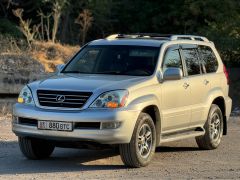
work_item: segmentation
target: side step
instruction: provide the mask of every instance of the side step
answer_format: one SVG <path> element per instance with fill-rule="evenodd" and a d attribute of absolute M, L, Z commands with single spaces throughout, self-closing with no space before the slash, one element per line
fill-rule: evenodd
<path fill-rule="evenodd" d="M 160 144 L 167 142 L 175 141 L 185 139 L 194 137 L 201 136 L 205 134 L 205 130 L 201 128 L 196 128 L 198 129 L 192 129 L 170 133 L 162 134 L 161 137 Z"/>

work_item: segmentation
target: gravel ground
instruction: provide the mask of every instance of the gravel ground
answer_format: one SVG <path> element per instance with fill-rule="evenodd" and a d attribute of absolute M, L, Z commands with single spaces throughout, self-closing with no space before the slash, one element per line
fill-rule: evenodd
<path fill-rule="evenodd" d="M 50 159 L 46 160 L 32 161 L 24 158 L 19 149 L 17 139 L 11 131 L 11 124 L 9 118 L 8 120 L 4 118 L 0 119 L 0 179 L 87 179 L 217 179 L 240 179 L 240 117 L 230 118 L 229 125 L 229 132 L 227 136 L 224 136 L 221 146 L 217 150 L 207 151 L 199 150 L 194 140 L 192 139 L 165 144 L 165 145 L 157 149 L 155 156 L 152 162 L 148 167 L 136 169 L 129 169 L 123 166 L 119 155 L 110 150 L 104 150 L 100 151 L 88 150 L 66 149 L 57 148 Z"/>

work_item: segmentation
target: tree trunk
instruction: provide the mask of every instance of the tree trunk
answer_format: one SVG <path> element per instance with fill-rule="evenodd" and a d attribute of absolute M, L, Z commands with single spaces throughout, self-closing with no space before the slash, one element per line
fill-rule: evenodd
<path fill-rule="evenodd" d="M 54 22 L 52 32 L 52 42 L 55 43 L 56 39 L 57 30 L 58 30 L 59 21 L 61 13 L 58 11 L 56 11 L 56 13 L 55 11 L 53 16 Z"/>
<path fill-rule="evenodd" d="M 62 17 L 61 26 L 62 24 L 61 28 L 60 37 L 61 42 L 65 43 L 69 43 L 67 41 L 67 36 L 65 35 L 69 34 L 69 26 L 70 14 L 69 12 L 71 11 L 69 7 L 68 10 L 67 10 L 65 15 L 63 16 Z"/>

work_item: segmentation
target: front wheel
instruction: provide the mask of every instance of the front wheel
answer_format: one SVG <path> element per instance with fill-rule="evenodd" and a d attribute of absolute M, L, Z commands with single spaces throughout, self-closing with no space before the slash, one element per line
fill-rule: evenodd
<path fill-rule="evenodd" d="M 198 137 L 196 137 L 196 141 L 199 147 L 199 148 L 208 150 L 215 149 L 220 145 L 221 140 L 223 133 L 223 117 L 221 109 L 217 105 L 213 104 L 212 103 L 209 113 L 208 118 L 204 126 L 205 132 L 206 130 L 205 135 Z"/>
<path fill-rule="evenodd" d="M 23 137 L 19 137 L 19 144 L 21 151 L 24 155 L 26 157 L 29 159 L 41 159 L 48 158 L 52 153 L 55 147 L 54 145 L 53 145 L 49 142 L 44 140 L 28 138 Z"/>
<path fill-rule="evenodd" d="M 121 144 L 119 147 L 121 158 L 125 165 L 131 167 L 140 167 L 147 166 L 150 162 L 155 152 L 156 144 L 156 132 L 154 123 L 150 115 L 146 113 L 141 113 L 139 116 L 135 126 L 133 134 L 130 143 L 126 144 Z"/>

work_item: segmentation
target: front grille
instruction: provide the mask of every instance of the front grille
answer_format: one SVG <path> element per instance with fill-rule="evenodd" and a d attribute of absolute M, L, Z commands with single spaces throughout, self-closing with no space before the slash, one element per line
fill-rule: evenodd
<path fill-rule="evenodd" d="M 37 92 L 39 104 L 42 106 L 55 107 L 74 108 L 81 108 L 87 101 L 92 94 L 91 92 L 79 92 L 65 91 L 61 91 L 43 90 L 38 90 Z"/>
<path fill-rule="evenodd" d="M 38 121 L 34 119 L 25 118 L 19 117 L 18 118 L 19 125 L 20 124 L 24 125 L 37 126 Z"/>

